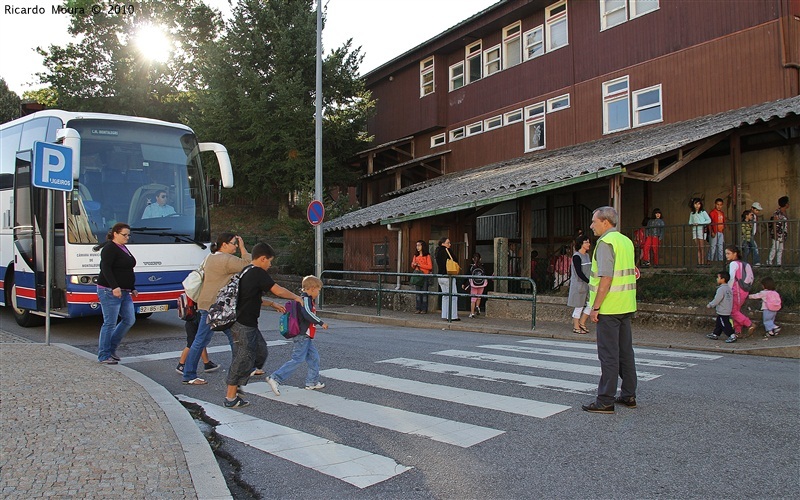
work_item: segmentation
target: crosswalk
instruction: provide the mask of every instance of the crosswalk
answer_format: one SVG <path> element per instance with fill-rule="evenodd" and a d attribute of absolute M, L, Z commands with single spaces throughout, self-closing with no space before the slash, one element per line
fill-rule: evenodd
<path fill-rule="evenodd" d="M 542 399 L 555 393 L 594 395 L 600 371 L 595 344 L 539 339 L 525 339 L 506 343 L 477 345 L 466 350 L 452 349 L 434 351 L 415 359 L 400 357 L 376 361 L 374 370 L 363 371 L 346 368 L 332 368 L 321 371 L 321 377 L 329 383 L 324 391 L 310 391 L 283 385 L 280 397 L 276 397 L 265 382 L 254 382 L 242 388 L 250 395 L 288 406 L 301 407 L 346 421 L 466 449 L 503 435 L 506 431 L 503 417 L 489 418 L 490 426 L 458 421 L 436 412 L 433 408 L 447 408 L 447 404 L 494 412 L 544 419 L 570 410 L 572 406 L 526 397 L 533 391 Z M 395 458 L 360 449 L 248 415 L 247 410 L 230 410 L 218 404 L 178 394 L 178 399 L 202 406 L 208 416 L 219 422 L 217 433 L 281 458 L 361 488 L 366 488 L 412 469 Z M 640 382 L 648 382 L 678 370 L 683 370 L 723 357 L 718 355 L 668 350 L 636 348 L 636 364 L 647 369 L 637 372 Z M 390 391 L 399 398 L 421 398 L 441 404 L 421 406 L 427 411 L 419 412 L 336 395 L 336 385 L 331 380 L 359 386 L 358 394 L 367 394 L 372 389 Z M 482 388 L 488 384 L 513 384 L 515 396 L 460 387 L 461 379 L 470 386 L 469 380 L 480 380 Z M 436 384 L 419 380 L 425 373 L 440 375 Z M 398 373 L 398 367 L 403 376 L 390 376 L 384 372 Z"/>

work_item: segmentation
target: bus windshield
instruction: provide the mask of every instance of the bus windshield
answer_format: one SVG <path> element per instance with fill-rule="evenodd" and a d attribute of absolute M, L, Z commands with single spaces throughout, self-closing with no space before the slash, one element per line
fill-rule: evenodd
<path fill-rule="evenodd" d="M 113 120 L 73 119 L 66 126 L 78 131 L 80 135 L 80 175 L 67 199 L 68 223 L 68 242 L 78 244 L 93 244 L 105 240 L 109 229 L 118 222 L 125 222 L 132 227 L 130 244 L 175 243 L 193 244 L 198 241 L 210 241 L 210 231 L 205 190 L 196 137 L 189 130 L 161 125 Z"/>

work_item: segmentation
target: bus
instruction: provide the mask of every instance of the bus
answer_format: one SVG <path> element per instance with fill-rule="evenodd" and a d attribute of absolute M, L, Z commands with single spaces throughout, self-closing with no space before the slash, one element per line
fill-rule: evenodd
<path fill-rule="evenodd" d="M 199 143 L 192 129 L 184 125 L 146 118 L 108 114 L 45 110 L 0 125 L 0 301 L 11 308 L 17 324 L 27 327 L 43 324 L 46 309 L 46 263 L 51 262 L 50 317 L 70 318 L 102 314 L 96 290 L 100 256 L 99 245 L 106 241 L 109 230 L 119 221 L 131 225 L 130 249 L 137 261 L 135 270 L 138 295 L 134 300 L 136 315 L 145 316 L 175 308 L 183 289 L 181 283 L 190 271 L 197 268 L 209 251 L 210 231 L 208 191 L 200 159 L 200 152 L 213 152 L 219 165 L 222 187 L 233 187 L 233 177 L 229 156 L 224 146 L 214 143 Z M 48 190 L 33 187 L 31 177 L 35 141 L 60 144 L 72 148 L 73 186 L 72 191 L 52 191 L 52 222 L 47 209 Z M 166 206 L 152 207 L 158 194 L 166 194 Z M 151 218 L 153 212 L 170 215 Z"/>

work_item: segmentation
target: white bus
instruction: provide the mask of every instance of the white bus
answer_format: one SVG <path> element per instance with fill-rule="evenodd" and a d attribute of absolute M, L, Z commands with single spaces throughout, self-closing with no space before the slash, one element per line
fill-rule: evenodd
<path fill-rule="evenodd" d="M 135 285 L 140 294 L 134 301 L 137 314 L 146 315 L 174 308 L 182 291 L 181 280 L 205 258 L 211 240 L 207 192 L 199 152 L 210 151 L 216 155 L 224 188 L 234 185 L 228 151 L 217 143 L 198 143 L 192 130 L 187 126 L 150 119 L 117 115 L 46 110 L 0 125 L 0 293 L 2 305 L 11 306 L 17 323 L 25 327 L 42 324 L 45 309 L 47 251 L 52 251 L 51 317 L 76 317 L 101 314 L 95 283 L 99 270 L 99 251 L 94 248 L 105 240 L 109 230 L 116 222 L 127 222 L 131 227 L 130 249 L 137 260 Z M 54 238 L 48 235 L 47 191 L 31 185 L 32 148 L 35 141 L 59 143 L 72 148 L 74 186 L 72 192 L 54 191 L 53 210 Z M 145 210 L 161 190 L 167 193 L 167 203 L 176 212 L 168 217 L 143 218 Z"/>

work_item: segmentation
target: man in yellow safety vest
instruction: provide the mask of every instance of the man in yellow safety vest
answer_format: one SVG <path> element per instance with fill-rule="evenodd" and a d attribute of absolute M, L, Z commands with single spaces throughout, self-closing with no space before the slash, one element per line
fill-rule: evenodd
<path fill-rule="evenodd" d="M 612 414 L 615 410 L 615 403 L 631 408 L 636 408 L 636 397 L 637 377 L 632 343 L 631 318 L 636 310 L 636 281 L 635 252 L 633 242 L 617 230 L 618 214 L 614 208 L 606 206 L 593 211 L 591 227 L 594 234 L 599 237 L 593 254 L 589 287 L 590 291 L 588 302 L 592 307 L 590 320 L 598 325 L 596 330 L 598 358 L 601 364 L 601 375 L 596 401 L 581 407 L 586 412 Z M 617 398 L 617 378 L 622 378 L 621 393 Z"/>

